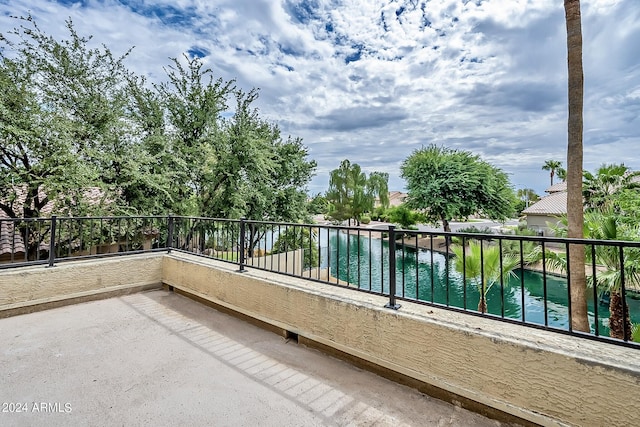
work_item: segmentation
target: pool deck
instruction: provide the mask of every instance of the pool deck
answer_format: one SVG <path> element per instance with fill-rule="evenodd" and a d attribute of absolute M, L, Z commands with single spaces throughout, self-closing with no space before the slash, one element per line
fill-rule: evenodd
<path fill-rule="evenodd" d="M 0 320 L 0 404 L 0 426 L 42 425 L 51 426 L 85 425 L 294 426 L 334 425 L 377 426 L 499 426 L 504 425 L 400 385 L 223 313 L 171 292 L 158 290 L 63 307 Z"/>

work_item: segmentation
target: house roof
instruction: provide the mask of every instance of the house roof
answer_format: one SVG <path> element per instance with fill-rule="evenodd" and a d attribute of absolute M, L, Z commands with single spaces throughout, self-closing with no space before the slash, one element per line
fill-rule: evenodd
<path fill-rule="evenodd" d="M 22 235 L 19 230 L 15 225 L 16 221 L 10 219 L 8 215 L 0 208 L 0 256 L 11 253 L 18 254 L 24 254 L 25 246 Z M 104 202 L 111 203 L 110 199 L 105 201 L 105 192 L 96 187 L 85 189 L 83 196 L 84 200 L 91 205 L 99 205 Z M 26 196 L 24 189 L 16 189 L 17 198 L 13 204 L 17 206 L 24 204 Z M 49 201 L 43 208 L 41 212 L 43 216 L 48 217 L 52 215 L 54 206 L 53 201 Z M 39 246 L 41 250 L 47 250 L 49 245 L 44 242 Z M 45 193 L 40 191 L 40 197 L 44 199 Z"/>
<path fill-rule="evenodd" d="M 398 199 L 407 197 L 407 193 L 403 193 L 402 191 L 389 191 L 389 200 L 394 199 Z"/>
<path fill-rule="evenodd" d="M 558 192 L 554 192 L 542 198 L 521 212 L 524 214 L 531 215 L 563 215 L 567 213 L 567 193 L 560 191 Z"/>
<path fill-rule="evenodd" d="M 544 191 L 551 194 L 553 193 L 566 191 L 567 189 L 567 185 L 566 181 L 562 181 L 555 184 L 549 187 Z"/>

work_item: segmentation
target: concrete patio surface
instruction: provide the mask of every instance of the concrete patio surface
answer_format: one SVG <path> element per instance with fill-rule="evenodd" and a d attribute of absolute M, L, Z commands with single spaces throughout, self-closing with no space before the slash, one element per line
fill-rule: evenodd
<path fill-rule="evenodd" d="M 69 306 L 0 320 L 0 426 L 141 425 L 166 426 L 307 426 L 324 425 L 393 426 L 499 426 L 503 424 L 425 395 L 343 362 L 176 294 L 159 290 Z"/>

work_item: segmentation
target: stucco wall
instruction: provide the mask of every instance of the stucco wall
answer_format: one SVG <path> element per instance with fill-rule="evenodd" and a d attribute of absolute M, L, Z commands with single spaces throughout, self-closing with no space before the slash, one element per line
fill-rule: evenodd
<path fill-rule="evenodd" d="M 554 235 L 550 226 L 551 225 L 557 224 L 560 222 L 557 216 L 542 215 L 528 214 L 526 218 L 527 225 L 528 227 L 536 230 L 540 230 L 544 232 L 544 236 L 548 236 L 550 237 Z"/>
<path fill-rule="evenodd" d="M 136 288 L 161 285 L 161 267 L 163 254 L 146 254 L 131 256 L 58 263 L 50 269 L 44 266 L 25 267 L 16 269 L 0 270 L 0 313 L 22 308 L 77 298 L 131 288 Z"/>
<path fill-rule="evenodd" d="M 398 312 L 383 308 L 387 300 L 381 297 L 253 270 L 243 274 L 235 272 L 231 266 L 178 254 L 164 257 L 162 268 L 165 283 L 241 313 L 455 394 L 530 421 L 546 425 L 568 424 L 589 426 L 640 425 L 640 356 L 636 350 L 583 340 L 404 302 Z"/>
<path fill-rule="evenodd" d="M 252 266 L 289 274 L 302 275 L 304 268 L 304 261 L 303 259 L 304 253 L 302 249 L 298 249 L 298 250 L 263 256 L 247 258 L 245 262 L 246 266 Z"/>

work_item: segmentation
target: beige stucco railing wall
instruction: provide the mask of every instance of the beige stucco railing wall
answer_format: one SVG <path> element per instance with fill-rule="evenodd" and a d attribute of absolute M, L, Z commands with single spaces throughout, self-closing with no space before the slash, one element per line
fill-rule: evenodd
<path fill-rule="evenodd" d="M 256 266 L 259 268 L 267 269 L 283 273 L 292 274 L 300 276 L 302 275 L 304 268 L 303 258 L 304 254 L 302 249 L 286 252 L 271 255 L 251 257 L 246 259 L 245 264 L 248 266 Z"/>
<path fill-rule="evenodd" d="M 545 425 L 640 425 L 640 354 L 635 350 L 561 335 L 405 302 L 399 312 L 384 308 L 386 298 L 254 270 L 243 274 L 233 270 L 230 266 L 177 254 L 164 257 L 162 280 L 169 285 L 269 324 L 465 398 L 529 421 Z"/>
<path fill-rule="evenodd" d="M 50 307 L 69 300 L 103 298 L 115 294 L 162 286 L 161 267 L 163 254 L 144 254 L 91 260 L 62 262 L 50 268 L 43 266 L 24 267 L 16 269 L 0 270 L 0 317 L 37 310 L 41 306 Z"/>

